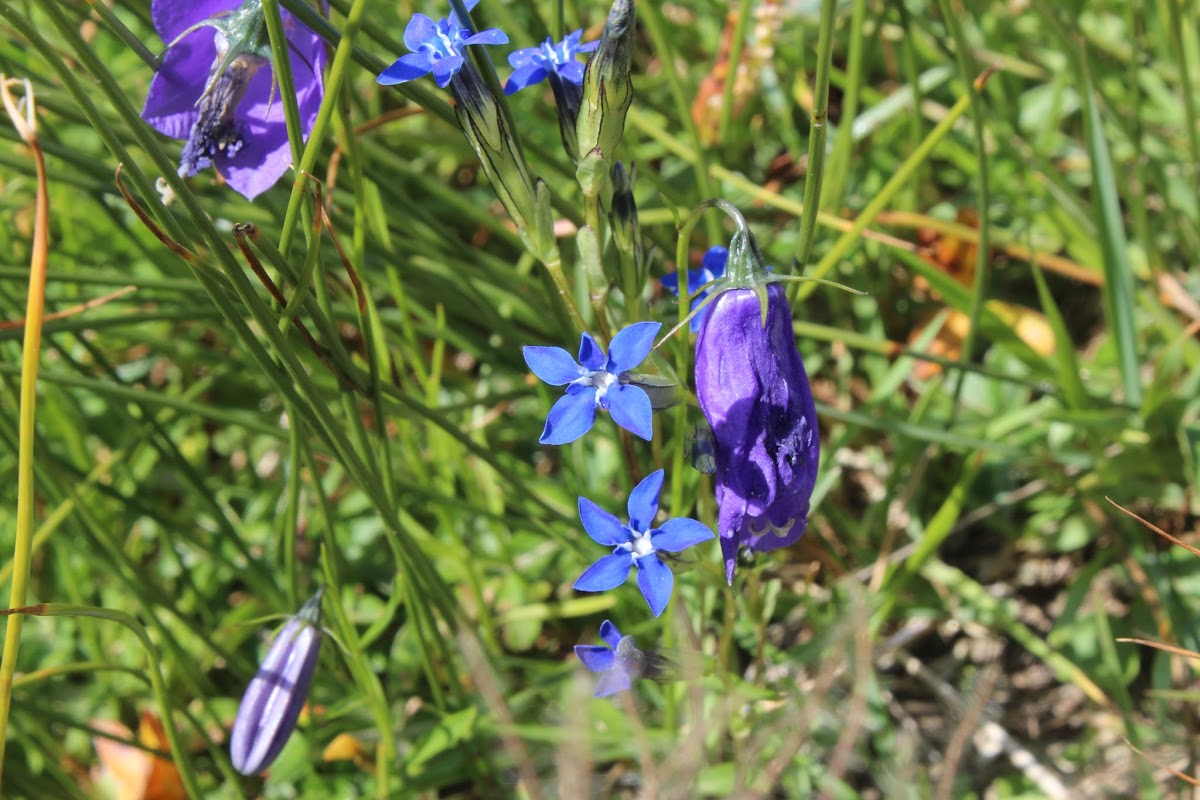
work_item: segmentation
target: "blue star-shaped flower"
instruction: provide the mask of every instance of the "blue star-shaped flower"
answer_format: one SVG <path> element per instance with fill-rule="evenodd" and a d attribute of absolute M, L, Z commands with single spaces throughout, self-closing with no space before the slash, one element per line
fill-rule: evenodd
<path fill-rule="evenodd" d="M 661 675 L 666 661 L 656 653 L 637 650 L 633 636 L 623 636 L 614 624 L 606 619 L 600 627 L 600 637 L 605 641 L 606 645 L 576 645 L 574 649 L 577 656 L 587 669 L 594 673 L 600 673 L 595 692 L 595 697 L 605 697 L 630 688 L 632 680 L 643 677 L 654 678 Z"/>
<path fill-rule="evenodd" d="M 407 26 L 403 38 L 405 45 L 413 52 L 400 58 L 378 76 L 377 82 L 383 85 L 399 84 L 422 77 L 432 72 L 438 86 L 444 88 L 464 64 L 462 49 L 467 46 L 481 44 L 496 45 L 509 43 L 508 36 L 496 27 L 471 34 L 454 12 L 447 18 L 436 21 L 426 15 L 415 13 Z M 465 0 L 465 7 L 468 13 L 478 4 L 479 0 Z"/>
<path fill-rule="evenodd" d="M 705 284 L 724 276 L 728 254 L 727 248 L 716 245 L 705 252 L 700 268 L 688 271 L 688 295 L 694 295 L 689 309 L 694 309 L 709 294 L 708 290 L 695 294 Z M 664 275 L 661 280 L 663 287 L 677 296 L 679 295 L 678 272 Z M 691 319 L 690 326 L 692 333 L 699 330 L 707 309 L 703 309 Z"/>
<path fill-rule="evenodd" d="M 582 85 L 585 65 L 577 60 L 577 54 L 592 52 L 599 44 L 599 40 L 580 45 L 581 29 L 568 34 L 563 40 L 554 45 L 549 37 L 541 46 L 516 50 L 508 56 L 509 63 L 515 70 L 505 84 L 504 91 L 508 96 L 522 89 L 540 82 L 553 75 L 576 85 Z"/>
<path fill-rule="evenodd" d="M 651 399 L 642 388 L 625 382 L 623 376 L 636 367 L 648 356 L 661 324 L 656 322 L 641 322 L 627 326 L 612 339 L 608 358 L 588 332 L 582 334 L 578 362 L 560 347 L 523 346 L 524 360 L 538 378 L 551 385 L 567 385 L 566 393 L 551 409 L 539 441 L 543 444 L 561 445 L 575 440 L 592 428 L 597 408 L 608 410 L 617 424 L 648 442 L 653 436 Z"/>
<path fill-rule="evenodd" d="M 657 555 L 658 551 L 678 552 L 701 542 L 715 538 L 711 530 L 698 521 L 687 518 L 669 519 L 659 527 L 652 527 L 663 482 L 664 471 L 660 469 L 650 474 L 635 487 L 628 498 L 629 524 L 623 524 L 614 516 L 586 498 L 579 497 L 579 514 L 585 530 L 594 541 L 613 548 L 612 554 L 602 557 L 584 572 L 574 585 L 577 590 L 593 592 L 609 590 L 624 583 L 631 567 L 637 566 L 639 587 L 656 617 L 665 609 L 671 594 L 674 580 L 671 570 Z"/>

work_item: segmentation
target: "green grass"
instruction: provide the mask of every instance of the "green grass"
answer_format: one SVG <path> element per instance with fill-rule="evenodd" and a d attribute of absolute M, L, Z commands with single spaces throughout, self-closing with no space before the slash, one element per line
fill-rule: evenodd
<path fill-rule="evenodd" d="M 601 226 L 602 269 L 583 270 L 575 229 L 604 215 L 582 195 L 545 85 L 506 98 L 531 173 L 546 181 L 570 303 L 509 223 L 448 102 L 430 78 L 389 90 L 373 80 L 397 55 L 410 12 L 446 16 L 447 4 L 330 1 L 328 90 L 318 129 L 294 151 L 313 179 L 281 182 L 251 205 L 207 171 L 186 182 L 176 176 L 180 144 L 154 133 L 137 117 L 153 72 L 132 42 L 160 55 L 147 0 L 94 4 L 0 0 L 0 72 L 32 81 L 50 198 L 47 316 L 131 286 L 113 300 L 44 322 L 32 440 L 33 517 L 19 519 L 17 480 L 0 488 L 0 592 L 22 573 L 16 534 L 32 546 L 26 602 L 92 608 L 87 614 L 23 618 L 3 760 L 4 797 L 106 797 L 91 778 L 98 724 L 171 711 L 182 763 L 203 797 L 916 797 L 1177 796 L 1185 786 L 1161 765 L 1195 775 L 1196 705 L 1188 659 L 1114 640 L 1132 636 L 1199 650 L 1200 564 L 1104 502 L 1107 497 L 1194 545 L 1200 510 L 1200 322 L 1197 83 L 1200 40 L 1182 3 L 823 2 L 638 4 L 631 108 L 617 157 L 637 165 L 635 194 L 650 276 L 640 297 L 625 297 L 616 246 Z M 860 296 L 810 282 L 793 291 L 796 334 L 820 409 L 823 463 L 802 545 L 757 558 L 728 589 L 715 543 L 685 554 L 668 611 L 655 621 L 633 584 L 593 596 L 570 586 L 599 553 L 577 521 L 579 495 L 617 512 L 641 475 L 665 467 L 664 511 L 716 523 L 711 479 L 690 468 L 683 448 L 699 410 L 689 403 L 658 414 L 652 443 L 621 435 L 605 415 L 579 443 L 552 449 L 536 442 L 556 390 L 534 381 L 520 356 L 522 344 L 576 346 L 571 304 L 590 325 L 680 318 L 656 282 L 677 260 L 677 227 L 710 194 L 741 207 L 771 263 L 860 289 Z M 272 627 L 324 583 L 327 640 L 301 727 L 265 780 L 233 774 L 223 740 Z M 0 321 L 25 318 L 37 185 L 32 153 L 6 120 L 0 137 Z M 674 662 L 666 681 L 640 681 L 618 700 L 597 700 L 571 646 L 593 642 L 604 618 Z M 508 51 L 581 26 L 597 37 L 608 9 L 601 4 L 483 0 L 474 22 L 505 29 L 512 45 L 488 52 L 503 82 Z M 18 475 L 23 328 L 0 325 L 0 475 Z M 732 230 L 709 212 L 683 245 L 693 261 Z M 658 374 L 691 376 L 686 334 L 649 362 Z M 706 84 L 729 30 L 741 82 Z M 358 760 L 324 761 L 322 751 L 342 733 L 358 742 Z M 828 84 L 828 127 L 812 138 L 812 116 Z M 122 164 L 121 183 L 174 252 L 130 208 L 113 177 Z M 283 291 L 285 312 L 252 269 L 251 260 Z M 692 102 L 706 91 L 717 104 L 697 123 Z M 931 259 L 957 242 L 953 276 Z M 161 203 L 159 175 L 176 196 Z"/>

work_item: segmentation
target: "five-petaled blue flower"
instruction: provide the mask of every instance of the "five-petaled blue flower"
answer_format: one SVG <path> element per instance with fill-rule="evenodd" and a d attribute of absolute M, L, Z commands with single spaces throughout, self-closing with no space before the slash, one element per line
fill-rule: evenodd
<path fill-rule="evenodd" d="M 563 40 L 556 44 L 548 37 L 541 46 L 516 50 L 508 56 L 509 63 L 515 70 L 505 84 L 504 91 L 508 96 L 522 89 L 540 82 L 553 75 L 578 86 L 582 84 L 584 73 L 584 64 L 576 59 L 577 54 L 592 52 L 599 44 L 599 40 L 580 44 L 582 29 L 569 33 Z"/>
<path fill-rule="evenodd" d="M 496 45 L 509 43 L 508 36 L 496 27 L 472 34 L 453 11 L 449 17 L 436 21 L 420 13 L 414 14 L 403 35 L 404 44 L 413 52 L 400 58 L 378 76 L 377 82 L 383 85 L 394 85 L 420 78 L 432 72 L 438 86 L 444 88 L 464 64 L 463 47 L 477 44 Z M 468 14 L 478 4 L 479 0 L 465 0 L 464 6 Z"/>
<path fill-rule="evenodd" d="M 567 385 L 566 393 L 551 409 L 539 441 L 543 444 L 561 445 L 575 440 L 592 428 L 597 408 L 608 410 L 618 425 L 646 440 L 651 440 L 653 431 L 651 400 L 641 387 L 622 381 L 623 377 L 642 362 L 652 349 L 654 338 L 662 325 L 656 322 L 639 322 L 622 329 L 611 341 L 608 358 L 588 332 L 582 334 L 578 362 L 560 347 L 524 346 L 523 353 L 526 363 L 538 378 L 551 385 Z"/>
<path fill-rule="evenodd" d="M 596 542 L 613 548 L 612 554 L 602 557 L 584 572 L 574 585 L 577 590 L 593 592 L 609 590 L 624 583 L 631 567 L 637 566 L 639 587 L 656 617 L 665 609 L 672 591 L 674 579 L 671 570 L 657 555 L 659 551 L 678 552 L 701 542 L 715 538 L 711 530 L 698 521 L 687 518 L 669 519 L 658 527 L 653 527 L 665 472 L 660 469 L 650 474 L 635 487 L 628 498 L 629 524 L 623 524 L 614 516 L 586 498 L 579 497 L 579 514 L 586 532 Z"/>
<path fill-rule="evenodd" d="M 577 656 L 589 671 L 600 674 L 595 691 L 595 697 L 604 697 L 629 689 L 633 680 L 639 678 L 656 678 L 662 674 L 666 661 L 656 653 L 637 649 L 633 636 L 623 636 L 614 624 L 606 619 L 599 628 L 600 637 L 605 641 L 606 645 L 575 645 L 574 649 Z"/>
<path fill-rule="evenodd" d="M 687 271 L 687 292 L 692 298 L 689 309 L 694 309 L 710 294 L 707 289 L 697 294 L 701 287 L 708 283 L 724 276 L 728 253 L 727 247 L 713 246 L 705 253 L 699 268 Z M 661 283 L 667 289 L 678 297 L 679 289 L 678 272 L 662 276 Z M 691 332 L 698 332 L 707 310 L 703 309 L 690 320 Z"/>

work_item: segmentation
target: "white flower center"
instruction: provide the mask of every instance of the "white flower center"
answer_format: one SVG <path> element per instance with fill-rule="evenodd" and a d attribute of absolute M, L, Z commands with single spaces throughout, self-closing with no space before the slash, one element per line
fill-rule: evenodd
<path fill-rule="evenodd" d="M 609 387 L 618 381 L 617 375 L 603 370 L 592 371 L 587 377 L 586 382 L 597 389 L 596 400 L 598 404 L 604 398 Z"/>
<path fill-rule="evenodd" d="M 630 549 L 635 559 L 651 554 L 654 550 L 650 537 L 648 533 L 635 533 L 634 538 L 629 544 Z"/>

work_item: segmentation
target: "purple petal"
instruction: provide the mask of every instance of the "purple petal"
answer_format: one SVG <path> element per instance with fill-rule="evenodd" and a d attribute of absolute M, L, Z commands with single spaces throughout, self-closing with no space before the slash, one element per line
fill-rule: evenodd
<path fill-rule="evenodd" d="M 661 322 L 641 322 L 629 325 L 616 334 L 609 346 L 609 357 L 606 368 L 610 372 L 617 374 L 636 368 L 645 359 L 652 349 L 655 337 L 661 328 Z"/>
<path fill-rule="evenodd" d="M 672 593 L 674 579 L 671 570 L 659 559 L 653 553 L 639 558 L 637 562 L 638 570 L 638 584 L 654 616 L 659 617 L 666 606 Z"/>
<path fill-rule="evenodd" d="M 243 774 L 256 774 L 269 766 L 283 748 L 294 729 L 305 701 L 318 658 L 321 639 L 319 628 L 293 617 L 276 638 L 243 697 L 230 735 L 230 752 L 234 768 Z"/>
<path fill-rule="evenodd" d="M 649 397 L 643 389 L 631 384 L 612 387 L 605 394 L 610 414 L 617 424 L 649 442 L 653 434 L 652 405 Z"/>
<path fill-rule="evenodd" d="M 436 36 L 436 23 L 432 18 L 420 13 L 415 13 L 407 25 L 403 36 L 403 40 L 407 48 L 414 53 L 418 52 L 423 44 Z"/>
<path fill-rule="evenodd" d="M 465 46 L 474 45 L 498 45 L 507 44 L 509 40 L 506 34 L 498 28 L 490 28 L 472 35 L 463 40 L 462 44 Z"/>
<path fill-rule="evenodd" d="M 549 412 L 544 429 L 539 440 L 541 444 L 560 445 L 571 442 L 585 434 L 594 425 L 595 409 L 595 389 L 589 387 L 577 393 L 565 395 L 556 402 Z"/>
<path fill-rule="evenodd" d="M 544 68 L 536 63 L 529 63 L 517 68 L 510 76 L 504 87 L 505 95 L 511 95 L 520 90 L 544 80 L 548 74 Z"/>
<path fill-rule="evenodd" d="M 721 535 L 720 542 L 725 567 L 728 585 L 732 585 L 737 559 L 737 554 L 739 547 L 736 538 Z"/>
<path fill-rule="evenodd" d="M 574 645 L 574 652 L 587 669 L 593 673 L 604 672 L 612 668 L 615 659 L 615 655 L 612 649 L 606 646 L 588 645 Z"/>
<path fill-rule="evenodd" d="M 214 42 L 215 32 L 212 28 L 206 27 L 190 33 L 164 54 L 161 67 L 152 78 L 142 116 L 152 128 L 169 137 L 179 139 L 187 138 L 198 116 L 196 101 L 204 91 L 216 53 Z"/>
<path fill-rule="evenodd" d="M 177 0 L 154 0 L 151 4 L 151 18 L 155 28 L 166 44 L 170 44 L 185 30 L 198 22 L 211 18 L 219 14 L 233 10 L 240 5 L 240 0 L 194 0 L 190 2 L 181 2 Z M 208 28 L 210 38 L 213 34 L 213 29 Z"/>
<path fill-rule="evenodd" d="M 584 375 L 584 372 L 568 352 L 559 347 L 525 346 L 522 350 L 524 358 L 531 371 L 542 381 L 555 386 L 568 384 Z"/>
<path fill-rule="evenodd" d="M 590 371 L 596 371 L 604 369 L 606 358 L 603 351 L 592 336 L 586 331 L 582 333 L 578 360 L 581 365 Z"/>
<path fill-rule="evenodd" d="M 628 531 L 622 523 L 613 515 L 586 498 L 580 497 L 578 501 L 578 507 L 579 515 L 585 530 L 591 539 L 602 545 L 613 547 L 627 542 L 631 539 Z"/>
<path fill-rule="evenodd" d="M 655 550 L 663 550 L 669 552 L 678 552 L 705 541 L 715 538 L 714 534 L 708 527 L 697 521 L 689 518 L 675 518 L 667 521 L 651 536 L 651 542 Z"/>
<path fill-rule="evenodd" d="M 443 89 L 448 85 L 453 76 L 461 69 L 464 63 L 464 57 L 455 55 L 436 60 L 433 64 L 432 73 L 438 86 Z"/>
<path fill-rule="evenodd" d="M 599 631 L 600 637 L 611 647 L 615 650 L 621 640 L 622 635 L 615 625 L 610 620 L 605 620 L 601 625 Z"/>
<path fill-rule="evenodd" d="M 629 674 L 618 666 L 602 674 L 597 684 L 594 696 L 598 698 L 605 697 L 631 688 L 631 679 Z"/>
<path fill-rule="evenodd" d="M 382 85 L 394 85 L 417 79 L 426 75 L 432 70 L 433 64 L 429 54 L 423 52 L 403 55 L 377 77 L 377 82 Z"/>
<path fill-rule="evenodd" d="M 627 553 L 619 553 L 602 557 L 586 570 L 575 583 L 573 588 L 580 591 L 595 592 L 606 591 L 617 587 L 625 582 L 632 564 L 632 556 Z M 653 556 L 646 556 L 642 560 Z"/>
<path fill-rule="evenodd" d="M 631 529 L 639 533 L 644 533 L 652 528 L 653 519 L 657 513 L 659 499 L 664 477 L 664 470 L 659 469 L 646 476 L 630 493 L 627 503 Z"/>

